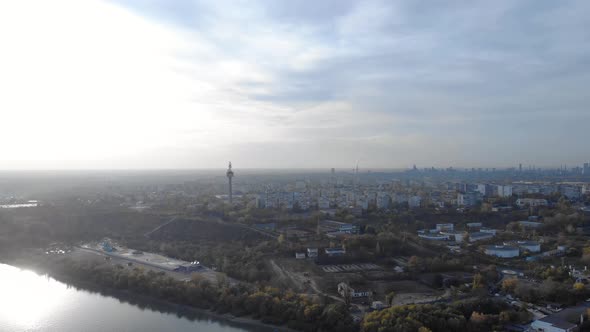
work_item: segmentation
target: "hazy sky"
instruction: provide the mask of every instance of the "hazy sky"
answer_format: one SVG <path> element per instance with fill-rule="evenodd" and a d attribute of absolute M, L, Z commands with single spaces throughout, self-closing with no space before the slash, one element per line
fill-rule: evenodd
<path fill-rule="evenodd" d="M 353 167 L 358 159 L 360 167 L 451 166 L 491 166 L 579 164 L 590 159 L 590 1 L 517 0 L 471 1 L 310 1 L 229 1 L 147 0 L 125 1 L 66 0 L 0 1 L 0 169 L 29 168 L 223 168 L 230 159 L 236 167 Z"/>

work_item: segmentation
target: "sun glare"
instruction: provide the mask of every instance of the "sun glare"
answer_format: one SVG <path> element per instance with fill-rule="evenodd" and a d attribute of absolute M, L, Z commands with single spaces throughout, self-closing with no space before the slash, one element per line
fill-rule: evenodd
<path fill-rule="evenodd" d="M 0 275 L 2 275 L 2 279 L 0 283 L 0 292 L 2 300 L 0 303 L 0 321 L 9 323 L 13 327 L 21 330 L 35 328 L 36 324 L 50 316 L 62 303 L 66 294 L 67 286 L 52 279 L 47 280 L 31 271 L 23 270 L 6 265 L 0 265 Z"/>

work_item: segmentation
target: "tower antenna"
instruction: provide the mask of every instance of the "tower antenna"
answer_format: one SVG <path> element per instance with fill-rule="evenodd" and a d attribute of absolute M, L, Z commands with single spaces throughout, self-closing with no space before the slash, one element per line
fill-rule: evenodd
<path fill-rule="evenodd" d="M 231 205 L 233 202 L 232 182 L 232 179 L 234 175 L 234 173 L 232 169 L 232 164 L 230 160 L 229 164 L 228 169 L 226 173 L 227 179 L 228 177 L 229 191 L 229 201 Z"/>

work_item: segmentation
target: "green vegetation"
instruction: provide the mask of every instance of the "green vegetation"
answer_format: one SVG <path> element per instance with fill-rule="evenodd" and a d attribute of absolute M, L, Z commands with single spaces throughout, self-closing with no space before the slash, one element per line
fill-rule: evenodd
<path fill-rule="evenodd" d="M 140 294 L 182 305 L 214 311 L 218 313 L 230 313 L 236 316 L 249 316 L 271 324 L 286 325 L 292 328 L 304 331 L 353 331 L 358 330 L 344 305 L 340 304 L 327 304 L 293 292 L 270 287 L 251 287 L 244 284 L 231 285 L 225 280 L 221 279 L 215 284 L 198 276 L 192 278 L 189 282 L 179 281 L 169 277 L 164 272 L 145 271 L 140 268 L 128 269 L 120 265 L 112 266 L 106 263 L 86 262 L 77 262 L 67 258 L 41 263 L 42 267 L 54 275 L 62 276 L 75 281 L 83 282 L 102 289 L 112 289 Z"/>
<path fill-rule="evenodd" d="M 516 311 L 498 302 L 482 299 L 459 301 L 448 305 L 444 304 L 423 304 L 395 306 L 384 310 L 372 312 L 366 316 L 361 326 L 361 331 L 365 332 L 422 331 L 446 332 L 451 331 L 483 331 L 502 330 L 502 324 L 513 322 L 516 323 L 528 320 L 530 315 L 525 311 Z"/>

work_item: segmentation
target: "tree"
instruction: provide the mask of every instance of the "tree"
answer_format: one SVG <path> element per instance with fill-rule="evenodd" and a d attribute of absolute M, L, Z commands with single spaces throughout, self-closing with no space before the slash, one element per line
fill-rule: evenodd
<path fill-rule="evenodd" d="M 284 234 L 280 234 L 278 238 L 278 240 L 279 244 L 283 244 L 285 241 L 285 236 Z"/>
<path fill-rule="evenodd" d="M 386 301 L 387 305 L 391 306 L 393 305 L 393 301 L 396 294 L 392 291 L 393 292 L 389 292 L 386 296 Z"/>
<path fill-rule="evenodd" d="M 349 306 L 351 302 L 352 294 L 350 286 L 347 286 L 349 285 L 345 283 L 341 283 L 339 286 L 339 292 L 343 298 L 345 302 L 346 305 Z"/>
<path fill-rule="evenodd" d="M 507 292 L 514 292 L 515 289 L 518 283 L 518 279 L 516 278 L 507 278 L 502 281 L 502 290 L 503 290 Z"/>
<path fill-rule="evenodd" d="M 485 286 L 485 281 L 483 277 L 480 273 L 476 273 L 473 280 L 473 290 L 481 288 Z"/>
<path fill-rule="evenodd" d="M 408 268 L 412 271 L 418 271 L 421 264 L 419 257 L 415 256 L 411 256 L 408 261 Z"/>
<path fill-rule="evenodd" d="M 584 290 L 585 290 L 585 286 L 584 284 L 580 282 L 577 282 L 573 284 L 573 289 L 578 292 L 580 292 Z"/>

